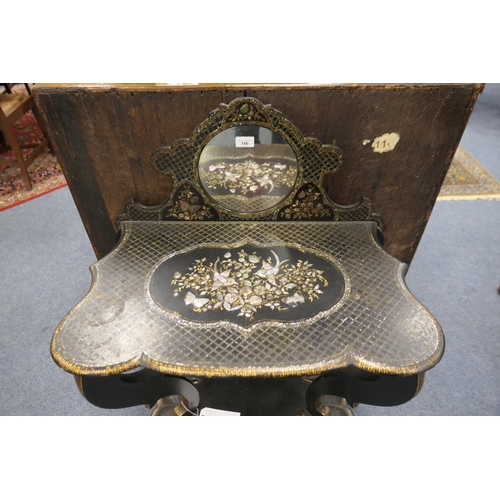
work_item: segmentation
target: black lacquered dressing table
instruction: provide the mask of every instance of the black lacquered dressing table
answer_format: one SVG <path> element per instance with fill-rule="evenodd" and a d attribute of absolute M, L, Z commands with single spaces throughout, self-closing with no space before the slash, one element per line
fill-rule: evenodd
<path fill-rule="evenodd" d="M 64 318 L 54 334 L 51 348 L 53 357 L 62 368 L 76 376 L 82 394 L 94 405 L 111 408 L 148 404 L 156 415 L 192 415 L 207 407 L 249 415 L 349 415 L 358 403 L 392 406 L 408 402 L 421 390 L 424 373 L 438 363 L 444 352 L 444 336 L 435 318 L 412 296 L 404 281 L 406 266 L 383 249 L 383 218 L 366 198 L 349 207 L 332 202 L 323 188 L 323 175 L 335 173 L 342 166 L 343 154 L 339 148 L 304 136 L 276 109 L 248 97 L 220 105 L 189 137 L 152 153 L 152 166 L 157 172 L 172 176 L 173 190 L 161 205 L 147 206 L 131 200 L 117 221 L 119 231 L 117 248 L 91 267 L 93 281 L 90 291 Z"/>

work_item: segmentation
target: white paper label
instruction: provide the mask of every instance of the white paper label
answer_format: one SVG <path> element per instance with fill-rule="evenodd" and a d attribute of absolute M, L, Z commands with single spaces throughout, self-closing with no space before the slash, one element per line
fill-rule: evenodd
<path fill-rule="evenodd" d="M 384 153 L 393 150 L 396 146 L 400 139 L 400 135 L 396 133 L 387 133 L 379 137 L 375 138 L 371 146 L 376 153 Z"/>
<path fill-rule="evenodd" d="M 209 407 L 205 407 L 200 411 L 199 416 L 240 416 L 240 413 L 236 412 L 229 411 L 210 408 Z"/>
<path fill-rule="evenodd" d="M 235 146 L 239 148 L 246 147 L 254 147 L 254 138 L 253 136 L 247 137 L 241 136 L 239 137 L 235 137 Z"/>

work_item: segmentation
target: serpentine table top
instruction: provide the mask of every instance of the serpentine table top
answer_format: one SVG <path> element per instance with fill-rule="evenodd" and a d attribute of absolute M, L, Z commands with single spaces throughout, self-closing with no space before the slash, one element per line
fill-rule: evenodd
<path fill-rule="evenodd" d="M 444 337 L 438 322 L 409 291 L 404 280 L 406 266 L 383 249 L 377 239 L 377 224 L 373 221 L 284 222 L 278 221 L 174 221 L 121 221 L 121 240 L 112 252 L 91 267 L 93 281 L 89 292 L 64 318 L 54 334 L 51 348 L 54 359 L 64 369 L 77 375 L 108 375 L 122 373 L 141 366 L 171 375 L 218 377 L 260 377 L 311 376 L 351 365 L 378 374 L 412 375 L 426 371 L 438 362 L 444 351 Z"/>

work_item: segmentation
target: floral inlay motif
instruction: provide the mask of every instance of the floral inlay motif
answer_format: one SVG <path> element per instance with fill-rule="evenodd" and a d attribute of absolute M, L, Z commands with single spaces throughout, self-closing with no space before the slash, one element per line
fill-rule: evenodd
<path fill-rule="evenodd" d="M 279 218 L 289 220 L 320 218 L 328 217 L 329 218 L 333 217 L 332 209 L 327 205 L 323 203 L 323 196 L 317 187 L 313 184 L 307 184 L 302 187 L 294 198 L 292 204 L 283 208 L 279 214 Z"/>
<path fill-rule="evenodd" d="M 193 221 L 210 219 L 214 217 L 212 209 L 204 205 L 201 196 L 195 190 L 188 186 L 178 191 L 174 197 L 174 204 L 165 212 L 165 217 L 172 217 L 180 220 Z"/>
<path fill-rule="evenodd" d="M 237 108 L 227 117 L 227 121 L 232 122 L 244 120 L 266 122 L 267 120 L 265 115 L 260 112 L 254 104 L 248 103 L 244 103 Z"/>
<path fill-rule="evenodd" d="M 184 303 L 198 313 L 217 310 L 232 312 L 251 321 L 258 309 L 267 308 L 271 310 L 283 311 L 298 307 L 308 301 L 313 302 L 323 293 L 322 288 L 328 286 L 328 281 L 324 278 L 322 270 L 315 269 L 312 263 L 298 259 L 294 264 L 287 259 L 281 260 L 274 251 L 270 250 L 271 256 L 266 258 L 258 255 L 256 251 L 249 253 L 242 249 L 238 251 L 228 251 L 212 262 L 208 262 L 206 257 L 196 259 L 185 275 L 179 271 L 174 272 L 171 284 L 176 287 L 172 295 L 183 297 Z"/>
<path fill-rule="evenodd" d="M 207 169 L 201 172 L 202 179 L 208 188 L 215 190 L 221 188 L 232 193 L 244 194 L 261 192 L 270 193 L 274 190 L 272 189 L 285 187 L 290 189 L 294 186 L 297 176 L 297 167 L 278 162 L 275 163 L 271 162 L 259 163 L 253 160 L 233 163 L 221 162 L 210 165 Z"/>

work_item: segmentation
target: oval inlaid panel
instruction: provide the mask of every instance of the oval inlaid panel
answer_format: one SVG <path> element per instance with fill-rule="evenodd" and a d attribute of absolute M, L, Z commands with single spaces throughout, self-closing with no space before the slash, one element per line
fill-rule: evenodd
<path fill-rule="evenodd" d="M 169 258 L 157 267 L 151 278 L 150 288 L 152 297 L 159 306 L 190 321 L 207 322 L 229 321 L 245 327 L 264 321 L 295 322 L 311 318 L 331 308 L 342 299 L 345 289 L 345 281 L 341 272 L 332 262 L 312 253 L 307 253 L 291 247 L 274 247 L 258 248 L 251 244 L 236 248 L 201 248 Z"/>

